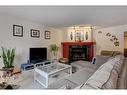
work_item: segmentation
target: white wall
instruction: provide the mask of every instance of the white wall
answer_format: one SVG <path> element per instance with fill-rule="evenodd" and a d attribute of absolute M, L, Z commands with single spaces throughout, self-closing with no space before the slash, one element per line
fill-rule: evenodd
<path fill-rule="evenodd" d="M 57 40 L 58 35 L 57 35 L 59 32 L 59 30 L 52 28 L 44 26 L 40 24 L 35 23 L 28 21 L 20 19 L 17 19 L 12 17 L 4 16 L 0 16 L 0 46 L 3 46 L 8 48 L 11 47 L 16 47 L 16 52 L 15 65 L 21 66 L 19 65 L 22 63 L 27 62 L 27 61 L 29 57 L 29 48 L 32 47 L 47 47 L 51 44 L 54 43 L 58 43 L 59 37 Z M 19 37 L 13 36 L 13 24 L 20 25 L 24 26 L 23 27 L 23 37 Z M 36 38 L 30 37 L 30 29 L 35 29 L 40 30 L 40 38 Z M 51 31 L 51 39 L 49 40 L 45 40 L 44 37 L 44 31 L 47 30 Z M 49 57 L 49 52 L 48 54 L 48 59 Z"/>
<path fill-rule="evenodd" d="M 105 28 L 96 30 L 94 34 L 94 36 L 96 40 L 96 54 L 100 54 L 100 51 L 103 50 L 115 50 L 123 52 L 124 48 L 124 32 L 127 31 L 127 25 L 123 25 L 121 26 L 117 26 Z M 113 42 L 110 41 L 110 37 L 107 37 L 106 34 L 109 33 L 116 36 L 117 37 L 119 42 L 120 42 L 119 46 L 115 46 L 113 43 Z M 98 31 L 102 31 L 102 33 L 98 33 Z"/>
<path fill-rule="evenodd" d="M 44 26 L 40 24 L 29 21 L 24 20 L 15 18 L 14 17 L 2 16 L 0 14 L 0 46 L 3 46 L 8 48 L 11 47 L 16 47 L 16 53 L 15 64 L 19 66 L 20 66 L 21 63 L 27 62 L 29 55 L 29 48 L 32 47 L 48 47 L 50 44 L 55 43 L 59 45 L 60 49 L 59 54 L 58 52 L 58 57 L 60 57 L 62 56 L 61 52 L 62 50 L 61 46 L 61 42 L 68 41 L 70 41 L 69 36 L 70 31 L 66 28 L 60 28 L 58 29 Z M 101 50 L 118 50 L 123 52 L 124 46 L 124 31 L 127 31 L 127 25 L 122 25 L 124 26 L 119 26 L 106 28 L 100 29 L 93 31 L 94 33 L 94 37 L 96 40 L 96 53 L 99 54 Z M 24 29 L 24 33 L 23 37 L 17 37 L 13 36 L 13 24 L 22 25 Z M 105 36 L 108 32 L 112 34 L 117 36 L 119 40 L 120 44 L 120 46 L 118 47 L 114 46 L 114 45 L 107 36 Z M 36 29 L 40 30 L 40 38 L 34 38 L 30 37 L 30 29 Z M 51 31 L 51 39 L 49 40 L 45 40 L 44 37 L 44 31 L 47 30 Z M 102 34 L 98 34 L 98 31 L 102 31 Z M 48 50 L 48 58 L 50 58 L 50 54 Z M 1 54 L 1 50 L 0 52 Z M 3 64 L 0 64 L 1 65 Z"/>
<path fill-rule="evenodd" d="M 96 41 L 95 50 L 96 54 L 100 54 L 100 51 L 103 50 L 114 50 L 123 52 L 124 48 L 124 32 L 127 31 L 127 25 L 120 25 L 122 26 L 118 26 L 103 28 L 95 30 L 94 28 L 93 33 L 93 39 L 97 40 Z M 60 33 L 61 42 L 68 41 L 70 41 L 69 36 L 70 30 L 67 29 L 69 28 L 61 28 L 62 32 L 61 30 Z M 120 41 L 119 46 L 115 46 L 113 42 L 110 41 L 110 37 L 107 37 L 106 34 L 109 33 L 116 36 L 116 38 L 117 36 L 119 43 Z M 101 35 L 99 32 L 98 34 L 98 31 L 102 31 Z"/>
<path fill-rule="evenodd" d="M 73 28 L 69 27 L 64 27 L 66 28 L 61 28 L 61 41 L 63 42 L 67 42 L 67 41 L 71 42 L 75 42 L 75 30 Z M 81 29 L 77 31 L 82 31 L 84 34 L 84 42 L 91 42 L 91 32 L 90 28 L 79 28 Z M 85 33 L 88 32 L 88 39 L 86 41 L 85 37 Z M 73 36 L 73 40 L 70 39 L 70 35 L 72 31 Z"/>

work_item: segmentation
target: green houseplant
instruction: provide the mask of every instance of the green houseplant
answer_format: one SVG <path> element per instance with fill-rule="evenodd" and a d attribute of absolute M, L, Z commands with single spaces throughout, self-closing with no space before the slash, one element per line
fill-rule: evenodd
<path fill-rule="evenodd" d="M 51 44 L 50 46 L 50 50 L 53 55 L 53 59 L 57 59 L 57 53 L 59 49 L 59 47 L 55 44 Z"/>
<path fill-rule="evenodd" d="M 7 74 L 12 75 L 12 74 L 14 67 L 13 65 L 14 61 L 13 63 L 15 56 L 15 48 L 10 49 L 12 48 L 8 49 L 7 49 L 3 47 L 1 47 L 2 49 L 2 56 L 4 65 L 3 70 L 4 68 L 4 72 L 5 70 Z"/>

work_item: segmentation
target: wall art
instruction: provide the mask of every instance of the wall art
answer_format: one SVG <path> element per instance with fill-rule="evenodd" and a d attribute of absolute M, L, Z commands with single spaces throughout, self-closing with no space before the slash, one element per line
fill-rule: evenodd
<path fill-rule="evenodd" d="M 51 35 L 50 31 L 47 31 L 46 29 L 45 34 L 45 39 L 50 39 Z"/>
<path fill-rule="evenodd" d="M 31 37 L 39 38 L 40 36 L 40 31 L 39 30 L 31 29 Z"/>
<path fill-rule="evenodd" d="M 13 36 L 23 37 L 23 26 L 17 25 L 13 25 Z"/>
<path fill-rule="evenodd" d="M 113 44 L 116 46 L 119 46 L 119 42 L 117 37 L 114 35 L 109 34 L 111 33 L 107 33 L 106 36 L 110 37 L 110 41 L 114 43 Z"/>
<path fill-rule="evenodd" d="M 110 41 L 113 41 L 113 39 L 110 39 Z"/>
<path fill-rule="evenodd" d="M 108 33 L 105 35 L 110 37 L 111 35 L 112 34 Z"/>
<path fill-rule="evenodd" d="M 119 42 L 117 41 L 115 41 L 114 44 L 115 46 L 119 46 Z"/>

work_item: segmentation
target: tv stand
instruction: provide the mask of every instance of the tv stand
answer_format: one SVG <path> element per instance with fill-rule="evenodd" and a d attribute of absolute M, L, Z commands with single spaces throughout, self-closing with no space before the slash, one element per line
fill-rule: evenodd
<path fill-rule="evenodd" d="M 52 62 L 47 60 L 45 61 L 44 61 L 36 63 L 25 63 L 21 64 L 21 69 L 24 70 L 30 70 L 35 68 L 33 67 L 36 67 L 46 65 L 51 63 Z"/>

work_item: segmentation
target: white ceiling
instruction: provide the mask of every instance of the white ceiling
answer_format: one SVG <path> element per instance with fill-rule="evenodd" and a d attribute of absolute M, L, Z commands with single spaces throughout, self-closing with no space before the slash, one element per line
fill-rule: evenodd
<path fill-rule="evenodd" d="M 89 25 L 105 27 L 121 25 L 127 24 L 127 6 L 0 6 L 0 14 L 4 15 L 13 16 L 15 17 L 24 19 L 29 20 L 40 23 L 44 25 L 55 27 L 66 27 L 76 25 Z"/>

